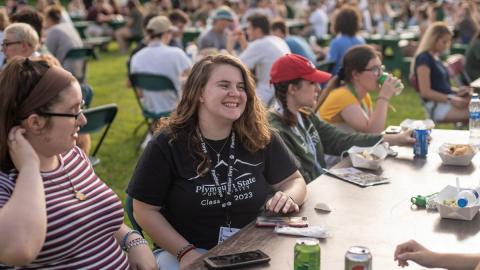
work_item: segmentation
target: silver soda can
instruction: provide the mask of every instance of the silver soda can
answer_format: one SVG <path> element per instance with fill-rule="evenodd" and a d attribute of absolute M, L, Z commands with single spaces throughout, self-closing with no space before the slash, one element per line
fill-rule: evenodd
<path fill-rule="evenodd" d="M 347 251 L 345 255 L 345 270 L 371 270 L 372 268 L 372 256 L 369 249 L 367 247 L 359 246 L 351 246 Z"/>

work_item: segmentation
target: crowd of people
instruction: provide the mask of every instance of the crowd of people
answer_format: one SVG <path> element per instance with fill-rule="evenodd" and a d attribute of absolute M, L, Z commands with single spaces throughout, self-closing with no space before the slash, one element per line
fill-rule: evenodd
<path fill-rule="evenodd" d="M 370 146 L 380 141 L 408 147 L 416 142 L 411 130 L 393 134 L 383 134 L 391 100 L 404 89 L 400 79 L 386 72 L 381 51 L 365 42 L 362 32 L 384 34 L 416 25 L 419 36 L 410 70 L 412 81 L 431 117 L 438 122 L 464 122 L 468 120 L 469 87 L 451 84 L 442 56 L 450 47 L 452 40 L 470 45 L 466 55 L 466 72 L 473 78 L 478 77 L 479 31 L 477 6 L 469 1 L 388 1 L 370 0 L 348 1 L 321 0 L 301 1 L 238 0 L 232 1 L 196 1 L 150 0 L 142 4 L 139 0 L 117 1 L 98 0 L 90 1 L 73 0 L 64 8 L 56 1 L 37 1 L 35 7 L 24 0 L 7 0 L 5 8 L 0 9 L 0 39 L 4 64 L 0 73 L 0 186 L 0 243 L 7 243 L 0 247 L 0 269 L 16 267 L 34 269 L 55 267 L 73 269 L 181 269 L 232 235 L 264 212 L 283 215 L 299 211 L 307 195 L 306 185 L 324 173 L 340 154 L 353 146 Z M 125 193 L 133 199 L 133 211 L 137 222 L 154 243 L 155 249 L 151 251 L 141 232 L 130 229 L 123 222 L 123 209 L 119 198 L 96 174 L 88 158 L 90 138 L 77 133 L 86 124 L 81 93 L 83 62 L 66 58 L 69 50 L 84 47 L 84 37 L 109 36 L 117 42 L 120 53 L 130 52 L 127 77 L 136 74 L 162 75 L 170 80 L 173 90 L 160 92 L 153 89 L 137 89 L 136 93 L 144 108 L 153 114 L 170 116 L 156 119 Z M 398 246 L 394 255 L 400 266 L 407 266 L 409 259 L 427 267 L 474 268 L 480 260 L 477 254 L 436 254 L 412 240 Z M 306 25 L 301 31 L 288 31 L 290 18 L 303 19 Z M 202 30 L 196 41 L 185 40 L 185 30 L 194 27 Z M 90 21 L 84 33 L 78 33 L 73 22 L 79 18 Z M 333 63 L 327 73 L 316 68 L 324 60 Z M 125 21 L 123 27 L 115 28 L 110 22 Z M 332 38 L 328 48 L 323 47 L 330 34 Z M 436 260 L 444 255 L 450 259 Z"/>

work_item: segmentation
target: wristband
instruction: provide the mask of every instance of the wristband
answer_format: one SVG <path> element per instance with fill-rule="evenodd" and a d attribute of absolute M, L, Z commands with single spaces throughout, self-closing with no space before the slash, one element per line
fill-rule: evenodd
<path fill-rule="evenodd" d="M 189 244 L 185 246 L 177 252 L 177 261 L 180 262 L 184 255 L 185 255 L 192 250 L 196 248 L 193 244 Z"/>
<path fill-rule="evenodd" d="M 127 241 L 128 237 L 132 234 L 139 234 L 137 235 L 142 236 L 141 233 L 135 230 L 131 230 L 127 232 L 124 236 L 120 244 L 120 245 L 122 249 L 122 250 L 127 251 Z M 143 237 L 142 238 L 143 240 Z"/>
<path fill-rule="evenodd" d="M 389 98 L 383 96 L 379 96 L 375 99 L 378 101 L 379 100 L 384 100 L 388 103 L 389 102 Z"/>
<path fill-rule="evenodd" d="M 450 102 L 455 96 L 454 94 L 448 94 L 447 96 L 447 100 Z"/>
<path fill-rule="evenodd" d="M 128 242 L 125 247 L 125 251 L 128 253 L 131 248 L 141 245 L 148 245 L 148 242 L 143 238 L 137 238 Z"/>

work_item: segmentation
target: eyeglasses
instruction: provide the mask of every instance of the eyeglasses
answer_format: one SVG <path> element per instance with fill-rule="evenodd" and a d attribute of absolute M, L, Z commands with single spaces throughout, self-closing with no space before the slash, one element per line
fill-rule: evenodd
<path fill-rule="evenodd" d="M 38 113 L 38 115 L 43 116 L 47 116 L 64 117 L 75 118 L 75 120 L 78 120 L 79 116 L 83 114 L 83 110 L 82 110 L 75 114 L 62 113 L 46 112 L 42 112 Z"/>
<path fill-rule="evenodd" d="M 4 41 L 1 45 L 2 48 L 5 49 L 10 46 L 15 44 L 19 44 L 23 42 L 21 41 L 14 41 L 8 42 Z"/>
<path fill-rule="evenodd" d="M 382 66 L 374 66 L 370 68 L 366 68 L 362 71 L 369 71 L 373 72 L 376 76 L 380 76 L 385 70 L 385 66 L 381 65 Z"/>

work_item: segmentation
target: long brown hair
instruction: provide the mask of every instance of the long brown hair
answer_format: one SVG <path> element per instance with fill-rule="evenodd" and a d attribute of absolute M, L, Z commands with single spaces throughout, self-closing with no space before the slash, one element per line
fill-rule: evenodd
<path fill-rule="evenodd" d="M 27 58 L 20 57 L 16 57 L 9 62 L 0 74 L 0 170 L 5 171 L 13 168 L 13 164 L 10 157 L 7 142 L 8 138 L 8 134 L 12 127 L 20 124 L 18 113 L 24 100 L 26 99 L 32 90 L 49 68 L 49 64 L 44 61 L 32 61 Z M 38 111 L 46 111 L 56 102 L 53 99 L 51 102 L 38 109 Z"/>
<path fill-rule="evenodd" d="M 211 76 L 213 69 L 220 65 L 230 65 L 239 69 L 245 83 L 245 90 L 247 97 L 245 110 L 240 117 L 233 124 L 233 129 L 244 148 L 251 152 L 255 152 L 265 147 L 270 141 L 271 135 L 264 106 L 256 96 L 254 79 L 251 73 L 248 69 L 238 58 L 225 54 L 212 55 L 207 56 L 194 65 L 188 78 L 183 88 L 182 96 L 176 109 L 169 118 L 164 118 L 160 120 L 157 131 L 170 133 L 174 141 L 179 136 L 186 138 L 188 147 L 193 149 L 193 156 L 196 161 L 200 161 L 196 165 L 198 174 L 205 174 L 208 170 L 208 158 L 203 152 L 200 147 L 200 138 L 198 132 L 199 121 L 198 117 L 199 101 L 206 85 Z"/>
<path fill-rule="evenodd" d="M 353 72 L 360 72 L 365 70 L 368 65 L 369 61 L 377 57 L 381 60 L 381 55 L 376 49 L 369 45 L 355 45 L 348 50 L 345 54 L 342 61 L 342 66 L 337 75 L 330 80 L 325 88 L 321 93 L 315 111 L 319 109 L 323 102 L 331 91 L 339 87 L 343 84 L 351 83 L 353 76 Z"/>
<path fill-rule="evenodd" d="M 301 82 L 302 84 L 302 78 L 298 78 L 293 80 L 277 83 L 274 84 L 275 94 L 275 96 L 280 103 L 283 109 L 283 111 L 281 114 L 281 118 L 284 123 L 288 126 L 294 126 L 297 124 L 297 120 L 296 115 L 291 112 L 290 111 L 287 106 L 287 102 L 288 90 L 289 85 L 292 84 L 296 87 L 300 87 Z"/>

